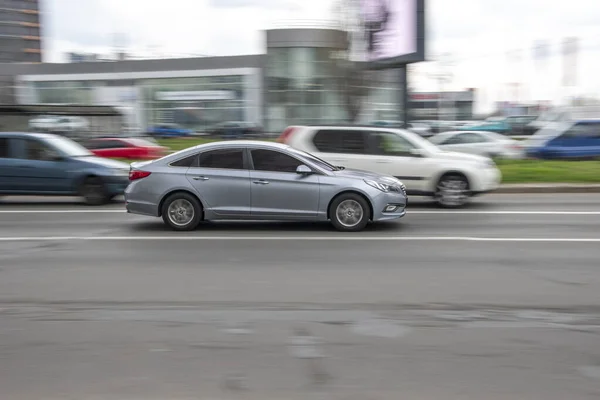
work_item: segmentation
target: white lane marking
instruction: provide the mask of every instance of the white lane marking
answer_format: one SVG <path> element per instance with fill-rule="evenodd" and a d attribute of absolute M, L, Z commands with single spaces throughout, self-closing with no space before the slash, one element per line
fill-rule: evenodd
<path fill-rule="evenodd" d="M 187 241 L 289 241 L 297 240 L 306 241 L 401 241 L 465 241 L 488 242 L 554 242 L 577 243 L 595 243 L 600 242 L 600 238 L 539 238 L 517 237 L 485 237 L 451 236 L 424 236 L 420 237 L 398 236 L 357 236 L 353 235 L 345 236 L 176 236 L 171 236 L 40 236 L 0 237 L 0 242 L 31 241 L 174 241 L 178 240 Z"/>
<path fill-rule="evenodd" d="M 71 213 L 75 214 L 82 213 L 124 213 L 127 211 L 123 209 L 100 209 L 88 210 L 84 209 L 58 210 L 53 209 L 47 210 L 38 209 L 34 210 L 24 210 L 14 209 L 12 210 L 0 210 L 0 214 L 67 214 Z"/>
<path fill-rule="evenodd" d="M 415 210 L 407 209 L 407 215 L 413 214 L 417 214 L 466 215 L 554 215 L 600 215 L 600 211 L 573 211 L 553 210 L 549 211 L 523 210 L 450 210 L 446 211 L 442 210 Z M 126 213 L 126 209 L 68 209 L 62 210 L 58 209 L 42 210 L 44 209 L 34 210 L 24 210 L 14 209 L 12 210 L 0 210 L 0 214 L 76 214 L 115 213 Z"/>

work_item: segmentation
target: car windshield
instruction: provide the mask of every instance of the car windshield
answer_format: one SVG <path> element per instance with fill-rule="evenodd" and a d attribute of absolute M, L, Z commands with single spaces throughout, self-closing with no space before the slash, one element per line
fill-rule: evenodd
<path fill-rule="evenodd" d="M 309 153 L 302 151 L 294 149 L 290 150 L 295 154 L 298 155 L 303 158 L 308 160 L 314 164 L 315 164 L 321 168 L 328 171 L 336 171 L 341 169 Z"/>
<path fill-rule="evenodd" d="M 50 136 L 43 139 L 57 150 L 66 156 L 73 157 L 84 157 L 93 155 L 90 151 L 76 142 L 67 138 L 58 136 Z"/>

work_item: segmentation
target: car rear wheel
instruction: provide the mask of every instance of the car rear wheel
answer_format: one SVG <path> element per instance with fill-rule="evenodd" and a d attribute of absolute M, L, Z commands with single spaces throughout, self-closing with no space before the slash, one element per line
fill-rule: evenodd
<path fill-rule="evenodd" d="M 370 209 L 368 203 L 362 196 L 352 193 L 340 195 L 331 203 L 329 211 L 330 219 L 333 226 L 339 231 L 352 232 L 360 231 L 366 227 L 370 218 Z"/>
<path fill-rule="evenodd" d="M 162 209 L 162 217 L 164 222 L 172 229 L 178 231 L 190 231 L 195 229 L 202 219 L 202 207 L 195 197 L 187 193 L 175 193 L 167 198 L 164 203 Z"/>
<path fill-rule="evenodd" d="M 446 174 L 440 178 L 435 191 L 435 200 L 440 206 L 448 208 L 458 208 L 463 206 L 468 202 L 470 194 L 469 189 L 469 184 L 467 178 L 461 174 Z"/>
<path fill-rule="evenodd" d="M 104 183 L 101 178 L 95 177 L 89 177 L 85 179 L 80 188 L 80 193 L 84 200 L 86 204 L 91 205 L 99 205 L 106 204 L 110 199 L 106 192 L 106 188 Z"/>

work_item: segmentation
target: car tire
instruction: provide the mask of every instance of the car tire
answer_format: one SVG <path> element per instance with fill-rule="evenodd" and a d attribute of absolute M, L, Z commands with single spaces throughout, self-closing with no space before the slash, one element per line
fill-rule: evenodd
<path fill-rule="evenodd" d="M 434 197 L 438 205 L 445 208 L 459 208 L 464 206 L 469 200 L 470 195 L 468 179 L 463 174 L 457 173 L 449 173 L 443 175 L 439 180 L 436 186 Z"/>
<path fill-rule="evenodd" d="M 102 205 L 108 203 L 110 200 L 110 196 L 107 194 L 105 185 L 101 178 L 97 177 L 87 177 L 82 183 L 80 187 L 79 191 L 84 201 L 88 205 Z"/>
<path fill-rule="evenodd" d="M 369 203 L 361 196 L 354 193 L 348 193 L 340 195 L 334 199 L 329 208 L 329 214 L 332 225 L 339 231 L 348 232 L 355 232 L 363 230 L 367 225 L 371 217 Z"/>
<path fill-rule="evenodd" d="M 197 228 L 197 227 L 203 218 L 203 209 L 198 199 L 189 193 L 181 192 L 170 195 L 164 202 L 161 210 L 164 223 L 172 229 L 176 231 L 191 231 Z"/>

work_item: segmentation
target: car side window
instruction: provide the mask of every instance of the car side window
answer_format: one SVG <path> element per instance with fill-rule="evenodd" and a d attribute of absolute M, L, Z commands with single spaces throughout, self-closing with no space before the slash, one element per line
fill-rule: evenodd
<path fill-rule="evenodd" d="M 9 140 L 6 138 L 0 138 L 0 158 L 9 158 Z"/>
<path fill-rule="evenodd" d="M 563 138 L 600 138 L 600 124 L 581 124 L 581 123 L 573 126 L 567 131 L 560 136 Z"/>
<path fill-rule="evenodd" d="M 366 154 L 366 142 L 365 133 L 360 130 L 323 129 L 316 132 L 313 138 L 313 143 L 319 152 L 327 153 Z"/>
<path fill-rule="evenodd" d="M 297 167 L 303 164 L 302 162 L 295 158 L 280 152 L 276 151 L 261 149 L 250 150 L 254 167 L 255 170 L 264 171 L 296 173 Z"/>
<path fill-rule="evenodd" d="M 45 161 L 51 161 L 55 159 L 58 155 L 58 153 L 47 145 L 39 140 L 31 139 L 25 139 L 25 149 L 26 159 L 30 160 Z"/>
<path fill-rule="evenodd" d="M 401 135 L 389 132 L 374 132 L 370 134 L 373 142 L 373 147 L 375 154 L 379 155 L 400 156 L 405 156 L 410 155 L 410 151 L 417 147 Z"/>
<path fill-rule="evenodd" d="M 463 144 L 480 143 L 486 141 L 481 135 L 474 133 L 469 132 L 467 133 L 463 133 L 455 135 L 445 141 L 443 144 L 448 145 Z"/>
<path fill-rule="evenodd" d="M 199 155 L 198 162 L 200 168 L 236 169 L 244 169 L 244 158 L 242 149 L 218 149 L 204 152 Z"/>
<path fill-rule="evenodd" d="M 170 166 L 175 167 L 183 167 L 188 168 L 193 166 L 197 166 L 198 155 L 194 153 L 194 155 L 186 157 L 182 159 L 173 162 L 169 164 Z"/>

